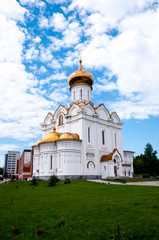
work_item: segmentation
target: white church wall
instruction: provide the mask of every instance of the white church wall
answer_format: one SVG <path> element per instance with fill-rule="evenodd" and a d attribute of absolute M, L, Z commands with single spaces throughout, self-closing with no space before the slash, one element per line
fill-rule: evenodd
<path fill-rule="evenodd" d="M 110 115 L 108 110 L 102 105 L 97 109 L 97 113 L 99 114 L 99 118 L 102 119 L 106 120 L 110 119 Z"/>
<path fill-rule="evenodd" d="M 74 116 L 77 115 L 77 110 L 78 112 L 79 108 L 76 104 L 73 104 L 70 109 L 69 112 L 70 116 Z"/>
<path fill-rule="evenodd" d="M 86 114 L 92 116 L 95 112 L 93 107 L 89 104 L 88 104 L 85 106 Z"/>
<path fill-rule="evenodd" d="M 57 167 L 58 175 L 59 176 L 68 175 L 66 176 L 73 175 L 82 175 L 82 171 L 81 154 L 81 142 L 79 141 L 58 141 L 57 144 L 57 156 L 58 156 L 57 160 L 57 164 L 58 168 Z"/>

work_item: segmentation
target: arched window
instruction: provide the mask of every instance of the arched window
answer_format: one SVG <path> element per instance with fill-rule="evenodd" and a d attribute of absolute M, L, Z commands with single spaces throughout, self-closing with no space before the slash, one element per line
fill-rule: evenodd
<path fill-rule="evenodd" d="M 105 131 L 103 129 L 102 134 L 102 145 L 105 145 Z"/>
<path fill-rule="evenodd" d="M 51 170 L 53 166 L 52 161 L 52 154 L 50 157 L 50 168 Z"/>
<path fill-rule="evenodd" d="M 115 132 L 115 147 L 117 147 L 117 134 Z"/>
<path fill-rule="evenodd" d="M 59 118 L 59 125 L 63 125 L 63 115 L 60 115 Z"/>
<path fill-rule="evenodd" d="M 80 97 L 82 101 L 82 89 L 80 89 Z"/>
<path fill-rule="evenodd" d="M 90 127 L 88 127 L 88 142 L 90 142 Z"/>

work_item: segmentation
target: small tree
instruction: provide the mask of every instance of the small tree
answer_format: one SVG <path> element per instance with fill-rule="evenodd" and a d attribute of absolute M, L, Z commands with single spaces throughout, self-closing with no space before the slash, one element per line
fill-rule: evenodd
<path fill-rule="evenodd" d="M 33 177 L 30 183 L 31 186 L 35 186 L 38 185 L 37 179 L 34 177 Z"/>
<path fill-rule="evenodd" d="M 51 187 L 57 185 L 55 184 L 59 182 L 58 176 L 57 178 L 54 174 L 52 177 L 51 175 L 48 185 L 48 187 Z"/>
<path fill-rule="evenodd" d="M 134 171 L 136 174 L 141 173 L 145 174 L 149 174 L 153 176 L 159 174 L 159 161 L 157 157 L 157 151 L 154 151 L 152 145 L 149 143 L 147 143 L 145 147 L 144 154 L 139 155 L 134 158 Z"/>
<path fill-rule="evenodd" d="M 144 173 L 149 173 L 151 175 L 155 175 L 157 174 L 159 169 L 158 170 L 159 166 L 159 162 L 157 158 L 157 151 L 154 151 L 152 146 L 149 142 L 148 144 L 146 144 L 144 152 L 143 161 Z"/>

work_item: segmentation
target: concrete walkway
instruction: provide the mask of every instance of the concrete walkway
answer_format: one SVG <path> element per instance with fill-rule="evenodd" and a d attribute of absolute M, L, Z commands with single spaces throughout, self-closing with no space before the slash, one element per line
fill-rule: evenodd
<path fill-rule="evenodd" d="M 108 181 L 104 180 L 96 179 L 92 180 L 94 179 L 88 179 L 87 181 L 99 183 L 108 184 L 123 185 L 133 185 L 148 186 L 159 186 L 159 181 L 152 181 L 138 182 L 130 182 L 125 184 L 117 182 Z"/>

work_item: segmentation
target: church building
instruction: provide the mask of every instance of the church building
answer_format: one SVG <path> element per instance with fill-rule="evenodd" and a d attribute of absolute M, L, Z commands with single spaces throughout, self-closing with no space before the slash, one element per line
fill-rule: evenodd
<path fill-rule="evenodd" d="M 116 112 L 109 113 L 108 109 L 102 104 L 96 107 L 93 104 L 91 95 L 92 87 L 94 80 L 92 74 L 84 70 L 82 66 L 82 59 L 79 62 L 79 69 L 71 74 L 68 79 L 71 93 L 71 102 L 68 108 L 63 105 L 61 105 L 55 110 L 53 114 L 49 112 L 41 125 L 42 127 L 43 137 L 33 147 L 33 176 L 42 179 L 49 179 L 51 175 L 56 175 L 59 179 L 64 179 L 68 178 L 73 179 L 91 179 L 93 178 L 104 179 L 112 177 L 133 177 L 133 156 L 134 152 L 130 151 L 123 151 L 122 134 L 122 127 L 123 123 L 120 119 Z"/>

